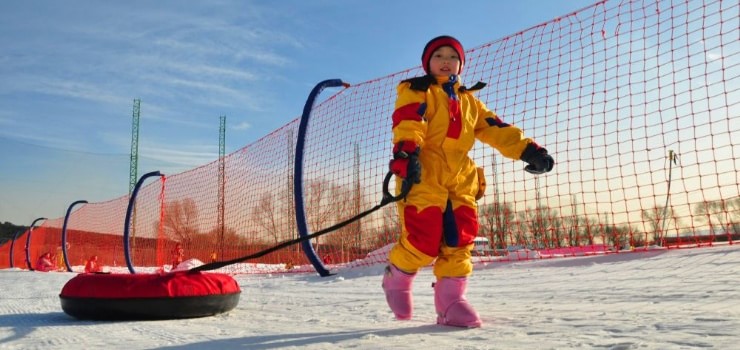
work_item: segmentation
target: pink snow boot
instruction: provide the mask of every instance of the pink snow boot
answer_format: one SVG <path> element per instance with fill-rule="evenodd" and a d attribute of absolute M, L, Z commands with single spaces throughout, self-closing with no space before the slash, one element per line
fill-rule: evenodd
<path fill-rule="evenodd" d="M 478 314 L 468 302 L 464 296 L 466 289 L 467 281 L 467 277 L 459 277 L 455 278 L 447 277 L 439 280 L 434 284 L 435 298 L 435 304 L 437 315 L 437 324 L 460 327 L 474 328 L 480 327 L 482 323 Z"/>
<path fill-rule="evenodd" d="M 413 306 L 413 302 L 411 286 L 416 274 L 409 274 L 400 270 L 390 263 L 386 268 L 382 283 L 388 305 L 395 315 L 396 319 L 401 320 L 406 320 L 411 319 Z"/>

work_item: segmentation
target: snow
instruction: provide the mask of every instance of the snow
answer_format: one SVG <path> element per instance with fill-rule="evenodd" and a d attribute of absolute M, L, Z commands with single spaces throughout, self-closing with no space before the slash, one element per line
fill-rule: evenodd
<path fill-rule="evenodd" d="M 481 329 L 462 329 L 435 325 L 431 269 L 421 270 L 414 286 L 415 314 L 411 321 L 395 321 L 386 306 L 380 285 L 383 264 L 339 270 L 339 274 L 323 278 L 313 274 L 244 274 L 234 276 L 243 290 L 239 305 L 230 312 L 210 317 L 180 320 L 115 322 L 81 321 L 66 315 L 61 309 L 58 295 L 64 284 L 75 274 L 63 272 L 40 273 L 14 269 L 0 270 L 0 349 L 347 349 L 693 349 L 698 348 L 733 349 L 740 341 L 740 246 L 733 245 L 680 249 L 482 264 L 478 264 L 470 281 L 468 297 L 485 322 Z"/>

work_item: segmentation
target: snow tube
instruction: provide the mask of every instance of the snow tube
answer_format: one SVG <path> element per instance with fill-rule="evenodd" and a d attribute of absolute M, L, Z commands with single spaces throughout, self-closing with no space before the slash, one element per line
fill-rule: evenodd
<path fill-rule="evenodd" d="M 61 305 L 65 313 L 79 319 L 102 320 L 154 320 L 205 317 L 229 311 L 237 305 L 241 291 L 237 283 L 231 276 L 223 274 L 180 271 L 172 273 L 150 274 L 79 274 L 67 282 L 60 293 Z"/>

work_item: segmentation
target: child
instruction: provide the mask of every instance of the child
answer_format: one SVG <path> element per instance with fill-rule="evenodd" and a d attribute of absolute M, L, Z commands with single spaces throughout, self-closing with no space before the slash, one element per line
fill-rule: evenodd
<path fill-rule="evenodd" d="M 172 260 L 173 258 L 171 270 L 175 270 L 179 264 L 183 262 L 184 258 L 184 250 L 181 244 L 179 243 L 178 243 L 172 252 Z"/>
<path fill-rule="evenodd" d="M 85 273 L 98 273 L 102 271 L 101 268 L 98 263 L 98 255 L 94 255 L 90 257 L 90 258 L 86 263 L 84 269 Z"/>
<path fill-rule="evenodd" d="M 36 264 L 35 269 L 38 271 L 44 272 L 48 272 L 54 270 L 53 258 L 50 252 L 46 252 L 39 257 Z"/>
<path fill-rule="evenodd" d="M 66 271 L 66 266 L 62 247 L 60 246 L 56 248 L 56 253 L 54 256 L 56 260 L 56 266 L 62 271 Z"/>
<path fill-rule="evenodd" d="M 522 130 L 504 122 L 471 93 L 486 86 L 480 82 L 469 88 L 461 86 L 458 75 L 462 72 L 465 62 L 464 50 L 459 41 L 449 36 L 440 36 L 427 43 L 422 54 L 422 65 L 427 75 L 406 80 L 400 83 L 392 121 L 394 159 L 390 163 L 390 168 L 397 178 L 396 192 L 400 192 L 403 182 L 414 184 L 405 199 L 397 202 L 402 228 L 401 237 L 389 253 L 389 262 L 382 283 L 388 305 L 399 320 L 411 319 L 413 306 L 411 286 L 416 273 L 420 268 L 433 262 L 436 279 L 434 286 L 434 298 L 438 324 L 462 327 L 480 327 L 481 319 L 465 297 L 467 279 L 472 273 L 471 251 L 478 229 L 476 195 L 479 190 L 477 165 L 467 156 L 476 139 L 495 148 L 506 157 L 528 163 L 525 170 L 535 174 L 549 172 L 554 166 L 553 158 L 530 138 L 524 138 Z"/>

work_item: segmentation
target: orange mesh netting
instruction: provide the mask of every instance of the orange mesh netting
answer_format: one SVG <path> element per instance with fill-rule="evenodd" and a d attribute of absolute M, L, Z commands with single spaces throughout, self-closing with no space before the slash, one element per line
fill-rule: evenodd
<path fill-rule="evenodd" d="M 652 246 L 709 245 L 740 240 L 740 38 L 738 1 L 603 1 L 570 14 L 466 51 L 467 61 L 462 83 L 470 87 L 479 80 L 489 85 L 476 95 L 506 122 L 519 126 L 552 154 L 556 162 L 554 171 L 537 177 L 523 172 L 524 163 L 507 159 L 478 143 L 470 155 L 485 169 L 488 191 L 479 202 L 480 240 L 475 252 L 484 261 L 639 250 Z M 185 257 L 204 261 L 233 259 L 297 237 L 293 181 L 298 119 L 223 158 L 223 198 L 219 197 L 219 160 L 188 171 L 148 181 L 140 190 L 131 227 L 131 252 L 135 266 L 159 267 L 170 264 L 176 244 L 182 244 Z M 314 106 L 305 140 L 303 184 L 308 228 L 315 232 L 366 210 L 381 201 L 381 183 L 391 156 L 391 115 L 394 107 L 396 87 L 401 80 L 424 74 L 420 67 L 357 84 L 342 90 Z M 84 204 L 73 210 L 68 223 L 69 261 L 75 271 L 81 271 L 87 258 L 96 253 L 102 265 L 124 266 L 122 235 L 128 195 L 105 202 Z M 334 268 L 384 263 L 386 246 L 396 240 L 400 230 L 394 204 L 311 243 L 319 257 Z M 228 266 L 224 271 L 239 273 L 313 270 L 298 244 L 247 263 Z M 55 252 L 60 247 L 63 218 L 47 220 L 33 230 L 30 246 L 32 261 L 45 251 Z M 25 267 L 26 232 L 15 241 L 13 265 Z M 8 267 L 11 241 L 0 247 L 0 267 Z M 219 210 L 223 211 L 223 224 L 219 224 Z"/>

